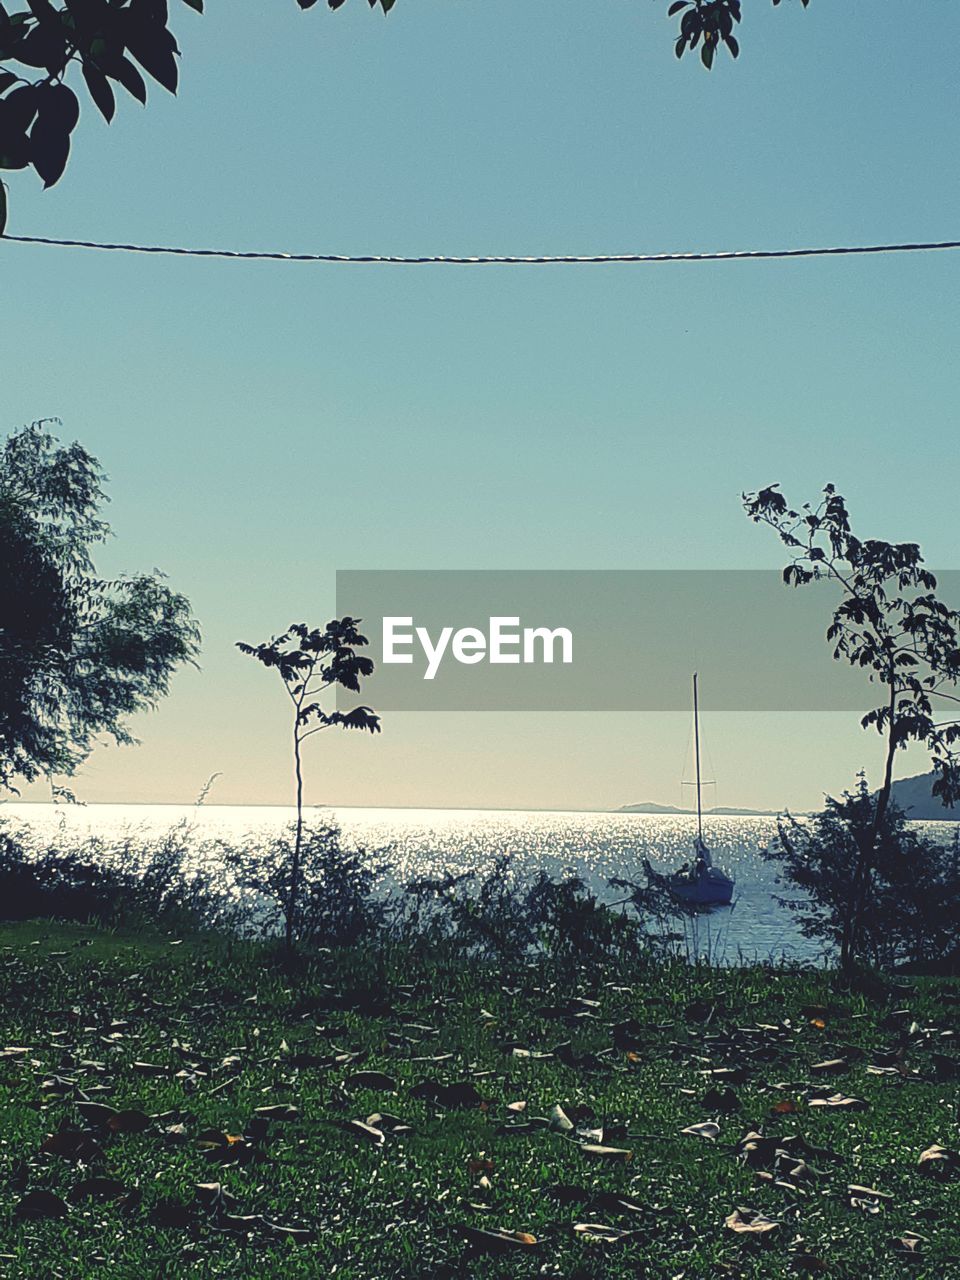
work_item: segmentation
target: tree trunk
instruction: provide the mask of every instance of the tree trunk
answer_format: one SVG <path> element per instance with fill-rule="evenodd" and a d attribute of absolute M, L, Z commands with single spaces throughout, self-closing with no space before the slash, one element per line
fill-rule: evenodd
<path fill-rule="evenodd" d="M 303 785 L 301 755 L 299 733 L 295 725 L 294 736 L 294 754 L 296 789 L 296 820 L 294 850 L 290 871 L 289 892 L 286 908 L 285 933 L 285 942 L 287 951 L 292 952 L 294 944 L 294 928 L 298 901 L 303 827 Z"/>
<path fill-rule="evenodd" d="M 848 974 L 855 965 L 862 943 L 861 937 L 870 880 L 876 859 L 877 848 L 883 823 L 888 809 L 892 789 L 893 769 L 897 740 L 895 730 L 896 692 L 894 671 L 891 666 L 890 677 L 889 718 L 884 775 L 883 782 L 878 792 L 870 833 L 858 850 L 858 862 L 854 878 L 854 899 L 849 946 L 841 949 L 841 970 Z"/>

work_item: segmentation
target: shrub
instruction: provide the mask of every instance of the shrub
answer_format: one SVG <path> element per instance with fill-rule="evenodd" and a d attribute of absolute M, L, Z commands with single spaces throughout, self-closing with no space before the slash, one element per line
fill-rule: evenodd
<path fill-rule="evenodd" d="M 160 839 L 143 843 L 128 835 L 111 842 L 95 835 L 70 843 L 62 830 L 56 839 L 48 843 L 26 831 L 0 827 L 0 916 L 7 919 L 46 917 L 79 922 L 95 922 L 105 926 L 198 932 L 230 926 L 235 909 L 223 884 L 203 864 L 202 850 L 193 844 L 189 824 L 181 822 Z"/>
<path fill-rule="evenodd" d="M 407 933 L 426 941 L 446 941 L 473 955 L 510 962 L 521 962 L 537 951 L 569 964 L 614 955 L 626 948 L 634 952 L 648 950 L 654 941 L 643 929 L 641 920 L 600 901 L 581 878 L 571 874 L 558 879 L 543 872 L 526 881 L 512 875 L 512 858 L 502 854 L 482 878 L 473 872 L 415 879 L 406 886 L 403 925 Z"/>
<path fill-rule="evenodd" d="M 339 827 L 333 824 L 304 826 L 300 834 L 298 861 L 293 856 L 298 837 L 295 823 L 262 845 L 222 846 L 224 862 L 241 894 L 254 894 L 259 902 L 246 906 L 246 931 L 271 935 L 284 933 L 290 925 L 290 938 L 294 943 L 335 946 L 353 942 L 370 936 L 384 920 L 385 902 L 375 893 L 388 867 L 380 857 L 371 858 L 363 847 L 344 847 Z M 296 866 L 297 886 L 293 915 L 290 919 L 291 881 Z"/>
<path fill-rule="evenodd" d="M 849 950 L 855 926 L 861 930 L 859 954 L 874 965 L 888 968 L 902 963 L 953 964 L 957 960 L 960 922 L 960 850 L 956 838 L 951 849 L 909 825 L 905 814 L 892 802 L 882 817 L 873 854 L 866 869 L 865 892 L 866 909 L 858 922 L 858 901 L 862 892 L 862 852 L 866 835 L 874 829 L 876 801 L 862 773 L 854 792 L 845 792 L 840 800 L 828 797 L 824 810 L 807 821 L 788 816 L 778 821 L 778 838 L 765 850 L 765 857 L 782 867 L 781 882 L 802 891 L 803 897 L 779 898 L 780 903 L 796 912 L 802 932 L 809 938 L 819 938 L 842 955 Z"/>

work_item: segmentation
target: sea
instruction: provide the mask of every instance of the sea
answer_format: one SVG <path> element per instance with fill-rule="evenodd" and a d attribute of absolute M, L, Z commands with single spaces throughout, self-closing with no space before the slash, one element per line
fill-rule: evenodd
<path fill-rule="evenodd" d="M 598 812 L 326 807 L 308 808 L 307 820 L 339 825 L 344 842 L 386 859 L 393 881 L 402 884 L 416 876 L 485 871 L 500 854 L 510 854 L 517 875 L 577 873 L 608 902 L 625 896 L 607 883 L 614 877 L 643 882 L 643 860 L 665 873 L 690 860 L 697 822 L 693 815 Z M 690 958 L 705 957 L 718 964 L 738 964 L 752 961 L 795 962 L 817 965 L 828 961 L 821 943 L 803 937 L 793 913 L 777 899 L 794 894 L 778 882 L 776 865 L 764 860 L 762 852 L 776 834 L 775 818 L 710 814 L 704 818 L 704 834 L 717 864 L 737 881 L 733 904 L 678 923 L 677 948 Z M 294 811 L 281 807 L 202 805 L 53 805 L 10 803 L 0 805 L 0 824 L 24 825 L 37 836 L 68 844 L 90 835 L 148 840 L 186 823 L 198 843 L 211 839 L 263 841 L 293 820 Z M 923 823 L 929 834 L 948 840 L 953 823 Z"/>

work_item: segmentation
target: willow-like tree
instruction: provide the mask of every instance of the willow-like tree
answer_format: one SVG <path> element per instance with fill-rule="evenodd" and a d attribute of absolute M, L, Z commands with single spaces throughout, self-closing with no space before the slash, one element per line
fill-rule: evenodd
<path fill-rule="evenodd" d="M 851 871 L 850 924 L 841 949 L 841 966 L 848 971 L 858 959 L 881 831 L 889 808 L 897 752 L 915 742 L 928 750 L 935 774 L 933 790 L 947 806 L 960 799 L 960 763 L 957 752 L 960 722 L 950 713 L 941 719 L 935 707 L 957 708 L 960 673 L 960 613 L 938 598 L 936 577 L 925 567 L 919 545 L 858 538 L 852 531 L 845 499 L 828 483 L 818 504 L 792 509 L 776 485 L 743 496 L 744 509 L 753 521 L 772 526 L 791 555 L 783 574 L 784 582 L 797 588 L 818 580 L 830 580 L 841 594 L 826 632 L 834 657 L 864 671 L 871 682 L 884 688 L 883 702 L 864 716 L 861 725 L 874 728 L 885 738 L 884 775 L 875 799 L 872 823 L 857 828 L 857 854 Z"/>
<path fill-rule="evenodd" d="M 379 717 L 367 706 L 357 706 L 346 712 L 324 708 L 320 700 L 340 687 L 359 694 L 362 679 L 371 675 L 374 668 L 373 660 L 357 651 L 370 643 L 358 629 L 360 620 L 346 616 L 331 621 L 322 629 L 311 629 L 302 623 L 292 624 L 285 633 L 257 646 L 238 641 L 238 648 L 264 665 L 277 671 L 290 702 L 293 714 L 292 733 L 296 813 L 295 832 L 287 878 L 287 890 L 284 914 L 286 947 L 291 951 L 296 937 L 301 893 L 301 866 L 304 830 L 303 807 L 303 745 L 308 738 L 330 727 L 365 730 L 372 734 L 380 731 Z"/>
<path fill-rule="evenodd" d="M 11 13 L 8 0 L 0 5 L 0 170 L 34 169 L 47 188 L 58 181 L 67 165 L 73 133 L 81 116 L 80 98 L 70 82 L 83 92 L 108 123 L 114 118 L 118 89 L 145 105 L 148 96 L 144 73 L 172 94 L 178 89 L 179 47 L 171 29 L 168 0 L 25 0 L 23 7 Z M 712 68 L 716 52 L 723 47 L 734 59 L 740 52 L 734 29 L 741 20 L 741 0 L 656 0 L 678 24 L 674 48 L 678 57 L 697 49 L 703 66 Z M 397 0 L 367 0 L 370 7 L 389 14 Z M 6 223 L 6 190 L 0 182 L 0 236 Z M 205 0 L 181 0 L 189 8 L 202 14 Z M 321 0 L 296 0 L 301 10 L 313 9 Z M 330 10 L 341 9 L 347 0 L 326 0 Z M 265 6 L 265 22 L 274 23 Z"/>
<path fill-rule="evenodd" d="M 126 723 L 131 715 L 152 707 L 167 693 L 170 677 L 178 665 L 195 660 L 200 633 L 185 597 L 171 590 L 159 574 L 140 574 L 109 581 L 97 576 L 92 557 L 95 546 L 107 539 L 111 530 L 102 517 L 103 475 L 98 462 L 79 444 L 61 445 L 43 420 L 8 437 L 0 454 L 0 787 L 15 791 L 16 781 L 72 774 L 101 735 L 126 744 L 134 741 Z"/>

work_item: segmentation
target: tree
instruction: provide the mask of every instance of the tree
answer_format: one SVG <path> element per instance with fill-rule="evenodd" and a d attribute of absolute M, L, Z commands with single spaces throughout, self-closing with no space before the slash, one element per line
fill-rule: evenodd
<path fill-rule="evenodd" d="M 960 704 L 956 689 L 960 671 L 960 614 L 937 598 L 935 576 L 923 567 L 923 558 L 917 544 L 862 540 L 852 533 L 844 498 L 828 483 L 818 505 L 792 510 L 776 485 L 742 497 L 749 518 L 773 527 L 792 556 L 783 573 L 784 583 L 798 587 L 816 580 L 828 580 L 840 589 L 841 598 L 826 633 L 834 656 L 866 671 L 870 681 L 885 687 L 884 703 L 862 717 L 862 726 L 875 728 L 885 739 L 884 777 L 873 805 L 873 819 L 867 828 L 857 827 L 858 855 L 851 870 L 854 907 L 850 932 L 841 951 L 842 967 L 849 968 L 857 957 L 879 842 L 889 808 L 896 752 L 912 742 L 923 744 L 931 754 L 936 777 L 932 790 L 949 806 L 960 797 L 960 766 L 956 745 L 960 735 L 960 720 L 936 720 L 934 702 Z"/>
<path fill-rule="evenodd" d="M 255 647 L 238 641 L 237 648 L 278 672 L 293 709 L 292 741 L 294 768 L 296 815 L 293 845 L 289 852 L 285 913 L 285 938 L 287 949 L 292 949 L 297 931 L 302 883 L 301 869 L 304 844 L 302 747 L 305 740 L 320 731 L 332 727 L 366 730 L 372 734 L 380 731 L 379 717 L 367 706 L 358 706 L 347 712 L 322 709 L 320 698 L 339 687 L 359 694 L 361 679 L 373 674 L 374 663 L 369 657 L 356 651 L 369 642 L 358 630 L 360 620 L 347 616 L 329 622 L 324 629 L 310 629 L 303 623 L 292 624 L 284 634 Z"/>
<path fill-rule="evenodd" d="M 956 963 L 960 920 L 960 846 L 957 839 L 947 848 L 908 825 L 906 814 L 892 801 L 886 808 L 876 832 L 868 902 L 859 943 L 861 954 L 882 968 L 908 962 L 926 965 Z M 876 805 L 863 772 L 853 793 L 845 791 L 841 800 L 827 797 L 825 810 L 806 821 L 789 816 L 778 821 L 778 838 L 765 849 L 764 856 L 782 867 L 784 881 L 803 895 L 798 898 L 781 898 L 780 903 L 796 912 L 804 936 L 823 940 L 849 955 L 857 922 L 854 889 L 861 847 L 874 836 Z"/>
<path fill-rule="evenodd" d="M 67 78 L 82 82 L 89 99 L 108 123 L 114 118 L 117 87 L 145 105 L 148 92 L 143 72 L 171 93 L 176 93 L 179 75 L 177 43 L 171 29 L 167 0 L 27 0 L 23 9 L 12 13 L 0 2 L 0 170 L 34 169 L 47 188 L 57 183 L 69 159 L 72 136 L 80 117 L 80 100 Z M 734 58 L 740 50 L 732 29 L 741 19 L 741 0 L 675 0 L 666 11 L 679 19 L 676 56 L 699 47 L 702 64 L 710 70 L 716 50 L 723 44 Z M 0 182 L 0 236 L 6 224 L 6 191 Z M 368 0 L 370 6 L 388 14 L 396 0 Z M 190 9 L 203 13 L 203 0 L 181 0 Z M 320 0 L 296 0 L 302 10 L 312 9 Z M 330 10 L 340 9 L 346 0 L 327 0 Z"/>
<path fill-rule="evenodd" d="M 200 634 L 185 597 L 170 590 L 156 572 L 106 581 L 96 577 L 90 551 L 111 533 L 101 516 L 103 474 L 96 460 L 77 443 L 62 447 L 42 421 L 9 436 L 0 452 L 0 638 L 0 786 L 15 791 L 14 780 L 71 774 L 88 754 L 97 735 L 106 734 L 120 744 L 134 741 L 124 723 L 130 715 L 153 706 L 167 693 L 170 676 L 180 664 L 195 660 Z"/>

